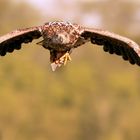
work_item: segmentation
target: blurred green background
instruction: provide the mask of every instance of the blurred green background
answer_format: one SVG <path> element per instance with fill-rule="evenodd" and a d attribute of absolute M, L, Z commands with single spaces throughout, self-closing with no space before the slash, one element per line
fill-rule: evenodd
<path fill-rule="evenodd" d="M 111 55 L 104 53 L 101 46 L 96 46 L 89 43 L 78 48 L 71 55 L 73 60 L 66 66 L 59 69 L 55 72 L 51 71 L 49 60 L 49 52 L 35 43 L 39 41 L 33 41 L 33 43 L 28 45 L 23 45 L 22 49 L 13 53 L 0 58 L 0 140 L 140 140 L 140 68 L 137 66 L 133 66 L 122 60 L 119 56 Z M 46 0 L 22 0 L 0 0 L 0 35 L 2 35 L 18 28 L 24 28 L 32 26 L 42 25 L 45 22 L 56 20 L 67 20 L 91 27 L 103 28 L 131 38 L 140 44 L 140 1 L 132 0 L 120 0 L 116 1 L 112 0 Z"/>

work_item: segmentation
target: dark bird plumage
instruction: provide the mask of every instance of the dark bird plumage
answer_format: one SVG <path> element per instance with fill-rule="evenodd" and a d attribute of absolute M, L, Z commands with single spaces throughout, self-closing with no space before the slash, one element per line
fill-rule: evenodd
<path fill-rule="evenodd" d="M 37 39 L 43 36 L 43 40 L 37 43 L 38 44 L 42 45 L 42 46 L 50 51 L 50 58 L 52 69 L 53 70 L 62 65 L 62 64 L 66 64 L 67 60 L 71 59 L 69 55 L 73 49 L 89 41 L 94 44 L 101 45 L 103 46 L 103 50 L 112 54 L 121 55 L 124 60 L 128 60 L 131 64 L 136 64 L 140 66 L 140 47 L 133 41 L 127 38 L 104 30 L 84 27 L 77 24 L 73 24 L 68 22 L 49 22 L 41 26 L 22 29 L 16 30 L 5 35 L 1 37 L 0 38 L 0 55 L 3 56 L 8 52 L 12 53 L 15 49 L 18 50 L 21 48 L 22 43 L 27 43 L 32 42 L 33 39 Z"/>

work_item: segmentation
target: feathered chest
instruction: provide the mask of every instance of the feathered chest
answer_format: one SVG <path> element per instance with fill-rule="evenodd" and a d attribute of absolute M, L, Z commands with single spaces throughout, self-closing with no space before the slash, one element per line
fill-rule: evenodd
<path fill-rule="evenodd" d="M 58 49 L 63 50 L 72 48 L 79 38 L 80 34 L 78 28 L 75 27 L 77 26 L 74 26 L 69 23 L 59 22 L 61 23 L 55 22 L 51 22 L 53 23 L 47 23 L 43 26 L 42 33 L 44 40 L 43 46 L 48 49 L 50 48 L 50 49 L 52 48 L 58 50 Z"/>

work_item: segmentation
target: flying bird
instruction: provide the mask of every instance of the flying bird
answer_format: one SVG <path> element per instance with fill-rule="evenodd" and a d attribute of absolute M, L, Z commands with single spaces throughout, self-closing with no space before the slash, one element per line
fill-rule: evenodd
<path fill-rule="evenodd" d="M 56 22 L 48 22 L 41 26 L 27 28 L 23 29 L 19 29 L 11 32 L 5 35 L 0 37 L 0 54 L 1 56 L 5 56 L 7 52 L 11 53 L 12 52 L 16 49 L 17 50 L 21 49 L 22 42 L 23 43 L 27 43 L 32 42 L 33 39 L 37 39 L 41 37 L 44 38 L 39 42 L 37 43 L 50 51 L 50 60 L 52 69 L 54 72 L 56 68 L 61 66 L 63 64 L 64 66 L 67 62 L 67 61 L 71 60 L 70 54 L 73 50 L 73 49 L 78 47 L 85 43 L 90 41 L 93 44 L 101 45 L 102 46 L 104 51 L 107 52 L 121 56 L 124 60 L 128 60 L 131 64 L 136 64 L 140 67 L 140 48 L 138 44 L 137 44 L 133 41 L 127 38 L 110 32 L 105 30 L 93 28 L 88 28 L 74 23 L 58 21 L 54 21 Z"/>

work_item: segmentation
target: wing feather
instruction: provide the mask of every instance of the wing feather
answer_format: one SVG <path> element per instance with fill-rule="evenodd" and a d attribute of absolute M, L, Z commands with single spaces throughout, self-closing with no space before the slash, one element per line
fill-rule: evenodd
<path fill-rule="evenodd" d="M 81 36 L 85 38 L 85 39 L 90 38 L 92 44 L 102 45 L 105 52 L 109 52 L 111 54 L 121 55 L 124 60 L 128 60 L 131 64 L 136 64 L 140 66 L 140 48 L 138 44 L 137 44 L 133 41 L 125 37 L 112 33 L 111 32 L 99 29 L 89 28 L 84 28 L 84 30 L 81 35 Z"/>
<path fill-rule="evenodd" d="M 7 52 L 11 53 L 12 52 L 16 49 L 17 50 L 21 49 L 22 42 L 23 43 L 27 43 L 32 42 L 33 39 L 37 39 L 37 38 L 41 37 L 41 26 L 37 27 L 34 27 L 22 29 L 19 29 L 11 32 L 1 37 L 0 38 L 0 55 L 2 56 L 6 55 Z"/>

